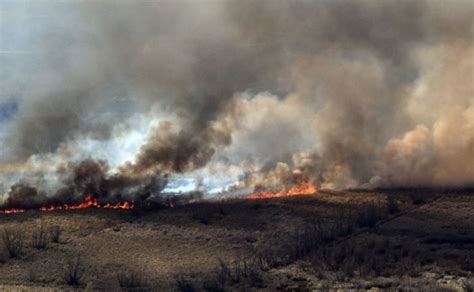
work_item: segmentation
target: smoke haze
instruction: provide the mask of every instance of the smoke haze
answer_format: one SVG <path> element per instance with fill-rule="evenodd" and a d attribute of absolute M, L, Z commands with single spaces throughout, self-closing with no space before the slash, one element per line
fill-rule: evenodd
<path fill-rule="evenodd" d="M 474 5 L 472 1 L 374 1 L 368 0 L 346 1 L 254 1 L 246 0 L 206 1 L 1 1 L 0 81 L 0 188 L 5 204 L 18 205 L 17 201 L 42 202 L 52 197 L 73 199 L 91 193 L 98 197 L 138 197 L 144 199 L 157 194 L 191 177 L 208 191 L 224 188 L 252 190 L 257 187 L 277 187 L 303 178 L 330 189 L 414 186 L 461 187 L 474 184 Z"/>

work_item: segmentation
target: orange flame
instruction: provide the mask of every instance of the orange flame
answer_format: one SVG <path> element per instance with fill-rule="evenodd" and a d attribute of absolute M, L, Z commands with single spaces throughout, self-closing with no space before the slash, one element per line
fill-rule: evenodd
<path fill-rule="evenodd" d="M 174 208 L 174 204 L 172 199 L 173 198 L 169 197 L 166 202 L 166 206 L 169 208 Z"/>
<path fill-rule="evenodd" d="M 313 184 L 305 181 L 301 181 L 298 185 L 295 185 L 288 189 L 284 186 L 280 191 L 276 192 L 267 191 L 257 192 L 252 193 L 249 197 L 251 199 L 262 199 L 273 198 L 293 196 L 302 195 L 308 195 L 313 194 L 317 192 L 317 187 Z"/>
<path fill-rule="evenodd" d="M 11 214 L 22 213 L 26 211 L 26 209 L 13 208 L 13 209 L 0 210 L 0 214 Z"/>
<path fill-rule="evenodd" d="M 115 209 L 130 209 L 134 208 L 134 203 L 127 201 L 115 203 L 108 203 L 102 204 L 95 198 L 91 195 L 87 195 L 84 200 L 84 201 L 78 204 L 74 204 L 52 205 L 40 207 L 38 210 L 44 212 L 48 212 L 58 210 L 71 210 L 84 209 L 92 207 L 96 208 Z M 22 213 L 26 211 L 26 209 L 7 209 L 5 210 L 0 210 L 0 214 L 9 214 Z"/>

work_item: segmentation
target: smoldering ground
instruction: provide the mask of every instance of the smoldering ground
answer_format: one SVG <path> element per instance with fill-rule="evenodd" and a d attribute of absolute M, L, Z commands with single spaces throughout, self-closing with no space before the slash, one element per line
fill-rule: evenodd
<path fill-rule="evenodd" d="M 30 51 L 29 55 L 3 51 L 1 104 L 14 102 L 17 108 L 0 127 L 2 151 L 0 169 L 5 193 L 16 183 L 29 185 L 50 196 L 72 184 L 58 175 L 57 168 L 89 158 L 105 159 L 95 152 L 107 152 L 108 141 L 131 139 L 130 132 L 142 132 L 145 137 L 123 160 L 107 162 L 112 166 L 97 179 L 110 183 L 116 175 L 141 187 L 141 180 L 175 173 L 205 176 L 220 175 L 247 178 L 245 182 L 279 181 L 269 178 L 285 169 L 291 175 L 300 173 L 326 188 L 412 186 L 462 186 L 474 183 L 474 107 L 473 4 L 469 1 L 298 1 L 160 1 L 40 2 L 18 8 L 13 2 L 4 5 L 5 16 L 3 32 L 12 36 L 12 43 Z M 25 37 L 18 23 L 38 26 L 33 36 Z M 42 17 L 14 17 L 18 11 Z M 136 119 L 145 119 L 146 130 L 137 126 Z M 98 143 L 97 148 L 84 147 L 91 141 Z M 117 188 L 134 189 L 119 184 Z"/>

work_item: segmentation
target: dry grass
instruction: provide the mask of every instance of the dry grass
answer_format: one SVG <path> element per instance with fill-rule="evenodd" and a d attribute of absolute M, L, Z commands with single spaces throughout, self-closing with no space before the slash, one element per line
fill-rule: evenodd
<path fill-rule="evenodd" d="M 176 289 L 181 292 L 193 292 L 198 291 L 196 287 L 195 288 L 195 283 L 182 274 L 178 274 L 175 279 L 176 285 Z"/>
<path fill-rule="evenodd" d="M 231 264 L 219 259 L 215 271 L 194 282 L 181 275 L 177 277 L 176 285 L 178 290 L 194 289 L 210 291 L 225 291 L 237 284 L 244 287 L 261 288 L 265 286 L 263 276 L 269 270 L 286 266 L 299 260 L 323 255 L 325 265 L 333 270 L 342 259 L 347 255 L 344 248 L 339 254 L 325 252 L 328 246 L 332 244 L 336 239 L 346 236 L 355 230 L 355 224 L 361 227 L 374 226 L 382 217 L 383 210 L 377 205 L 371 205 L 358 212 L 338 212 L 336 217 L 329 221 L 317 220 L 306 220 L 303 225 L 291 232 L 277 235 L 278 237 L 256 245 L 250 256 L 240 258 Z M 353 265 L 348 262 L 344 264 L 344 274 L 348 274 Z M 212 214 L 216 211 L 208 212 L 209 208 L 200 210 L 207 210 L 204 214 Z"/>
<path fill-rule="evenodd" d="M 227 291 L 240 285 L 240 287 L 257 288 L 264 288 L 264 283 L 263 276 L 264 272 L 261 268 L 257 258 L 254 255 L 249 257 L 242 257 L 234 263 L 230 264 L 219 258 L 217 266 L 213 272 L 195 280 L 194 281 L 180 273 L 176 278 L 176 287 L 178 291 Z"/>
<path fill-rule="evenodd" d="M 382 214 L 381 210 L 378 206 L 372 205 L 368 205 L 358 212 L 356 220 L 358 226 L 371 228 L 375 227 L 376 223 L 382 218 Z"/>
<path fill-rule="evenodd" d="M 210 224 L 213 219 L 219 219 L 223 217 L 227 214 L 224 205 L 220 203 L 194 203 L 189 205 L 192 211 L 192 219 L 197 221 L 205 225 Z"/>
<path fill-rule="evenodd" d="M 125 270 L 127 271 L 121 271 L 123 272 L 117 274 L 117 280 L 122 290 L 129 291 L 151 291 L 151 290 L 148 286 L 147 282 L 142 275 L 144 273 L 139 273 L 135 271 Z"/>
<path fill-rule="evenodd" d="M 363 240 L 351 239 L 337 244 L 325 246 L 310 257 L 311 266 L 317 275 L 332 275 L 337 281 L 345 281 L 355 276 L 368 278 L 382 276 L 388 277 L 393 276 L 406 276 L 415 277 L 419 276 L 420 257 L 417 253 L 417 246 L 413 243 L 403 245 L 399 239 L 389 239 L 373 235 L 369 235 Z"/>
<path fill-rule="evenodd" d="M 0 286 L 5 283 L 34 285 L 56 289 L 66 282 L 76 286 L 87 285 L 103 291 L 114 289 L 133 291 L 148 289 L 155 291 L 201 291 L 205 290 L 250 291 L 262 288 L 269 291 L 297 291 L 301 288 L 316 289 L 397 289 L 401 287 L 414 287 L 432 291 L 440 288 L 440 284 L 426 275 L 432 273 L 437 277 L 447 275 L 454 276 L 457 284 L 460 277 L 468 279 L 473 271 L 473 200 L 472 196 L 453 196 L 434 201 L 429 198 L 428 205 L 413 205 L 408 192 L 393 194 L 394 201 L 386 195 L 391 192 L 375 193 L 324 193 L 313 196 L 255 201 L 229 201 L 218 203 L 203 202 L 189 205 L 178 205 L 174 208 L 148 211 L 134 217 L 131 213 L 108 210 L 83 210 L 75 212 L 30 213 L 2 216 L 0 235 L 3 239 L 5 226 L 10 231 L 23 230 L 27 237 L 22 240 L 21 257 L 9 261 L 9 251 L 4 250 L 5 260 L 0 260 Z M 48 235 L 48 247 L 39 253 L 30 241 L 35 233 Z M 122 267 L 130 267 L 139 273 L 120 272 Z M 48 222 L 42 233 L 37 222 Z M 57 233 L 60 244 L 53 244 L 53 233 Z M 78 264 L 72 255 L 78 253 L 83 255 Z M 168 276 L 183 271 L 174 282 Z M 10 242 L 16 242 L 21 236 L 9 235 Z M 399 213 L 390 212 L 392 205 L 398 205 Z M 69 259 L 66 269 L 58 263 Z M 137 274 L 147 280 L 144 287 Z M 407 285 L 406 278 L 416 283 Z"/>
<path fill-rule="evenodd" d="M 76 255 L 68 259 L 68 260 L 65 267 L 64 278 L 64 282 L 68 285 L 73 286 L 77 286 L 81 284 L 81 282 L 83 275 L 84 270 L 83 269 L 83 265 L 82 261 L 81 256 L 80 254 L 76 254 Z"/>
<path fill-rule="evenodd" d="M 40 228 L 35 228 L 32 233 L 32 239 L 31 243 L 33 248 L 39 250 L 47 248 L 48 240 L 48 233 L 44 225 L 42 224 L 38 227 Z"/>
<path fill-rule="evenodd" d="M 63 230 L 62 230 L 61 226 L 55 225 L 50 227 L 48 233 L 51 240 L 51 242 L 55 243 L 59 243 L 60 242 L 60 238 Z"/>
<path fill-rule="evenodd" d="M 2 235 L 2 239 L 4 244 L 4 246 L 10 258 L 18 258 L 23 254 L 24 242 L 24 231 L 21 227 L 15 229 L 11 227 L 8 227 L 3 229 Z"/>

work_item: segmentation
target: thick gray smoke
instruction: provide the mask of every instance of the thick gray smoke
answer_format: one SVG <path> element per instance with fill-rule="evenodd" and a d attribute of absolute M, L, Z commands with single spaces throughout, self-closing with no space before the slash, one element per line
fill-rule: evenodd
<path fill-rule="evenodd" d="M 474 4 L 470 1 L 337 1 L 249 1 L 77 1 L 3 2 L 2 35 L 9 36 L 0 49 L 2 88 L 0 98 L 1 180 L 6 199 L 30 186 L 42 197 L 53 194 L 90 192 L 110 196 L 133 193 L 149 187 L 157 194 L 174 175 L 239 179 L 238 186 L 273 185 L 290 181 L 295 175 L 314 181 L 326 188 L 410 186 L 461 186 L 474 184 Z M 107 159 L 91 183 L 104 189 L 86 190 L 71 179 L 72 165 Z"/>

